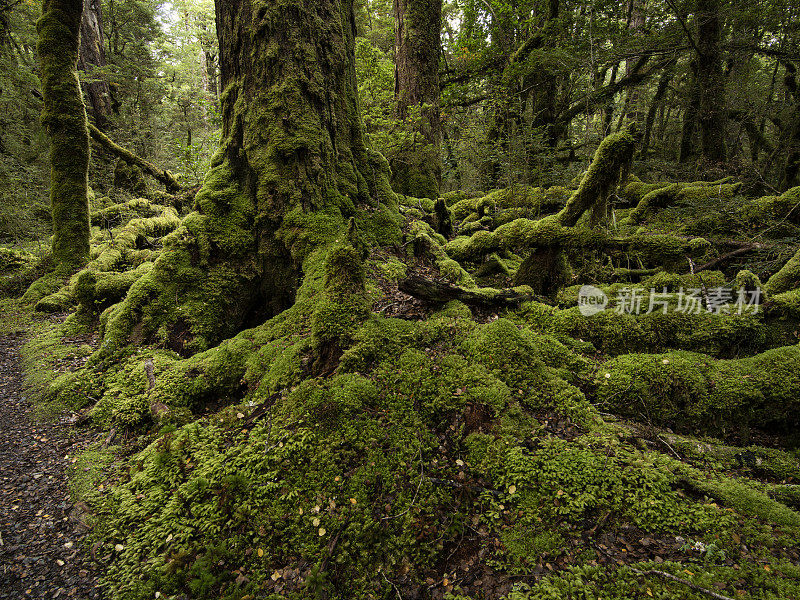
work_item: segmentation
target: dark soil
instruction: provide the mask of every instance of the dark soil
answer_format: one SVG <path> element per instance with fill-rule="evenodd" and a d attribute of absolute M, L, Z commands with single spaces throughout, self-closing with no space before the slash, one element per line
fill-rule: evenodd
<path fill-rule="evenodd" d="M 34 415 L 34 410 L 26 395 L 19 355 L 20 337 L 1 336 L 0 344 L 0 599 L 37 599 L 70 598 L 85 600 L 102 598 L 96 571 L 88 557 L 86 535 L 90 530 L 85 521 L 85 512 L 81 504 L 73 504 L 68 490 L 67 475 L 71 457 L 98 437 L 97 432 L 72 428 L 63 424 L 38 422 Z"/>

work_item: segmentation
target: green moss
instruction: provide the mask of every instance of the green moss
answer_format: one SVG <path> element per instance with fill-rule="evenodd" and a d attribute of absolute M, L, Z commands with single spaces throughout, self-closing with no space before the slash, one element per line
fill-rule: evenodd
<path fill-rule="evenodd" d="M 795 511 L 772 499 L 752 485 L 724 476 L 710 477 L 705 472 L 682 465 L 675 464 L 678 472 L 697 489 L 718 500 L 741 514 L 754 516 L 779 525 L 789 527 L 800 527 L 800 512 Z"/>
<path fill-rule="evenodd" d="M 675 348 L 705 353 L 715 356 L 737 356 L 761 352 L 775 342 L 761 314 L 724 314 L 675 312 L 674 301 L 666 315 L 658 309 L 647 315 L 648 302 L 646 298 L 642 305 L 642 314 L 637 315 L 619 312 L 612 307 L 598 314 L 586 316 L 582 314 L 579 307 L 558 310 L 531 303 L 524 306 L 521 314 L 525 321 L 538 331 L 590 342 L 598 350 L 606 354 L 616 355 L 634 352 L 657 352 Z M 616 290 L 608 289 L 612 297 Z"/>
<path fill-rule="evenodd" d="M 771 295 L 777 295 L 800 287 L 800 250 L 776 273 L 768 280 L 765 286 L 766 292 Z"/>
<path fill-rule="evenodd" d="M 796 187 L 788 190 L 779 196 L 768 196 L 755 199 L 752 200 L 744 206 L 743 211 L 746 219 L 755 224 L 759 224 L 765 220 L 773 220 L 786 221 L 796 224 L 800 223 L 800 187 Z"/>
<path fill-rule="evenodd" d="M 0 246 L 0 273 L 7 273 L 7 272 L 25 268 L 33 263 L 37 260 L 35 256 L 27 252 L 11 248 Z"/>
<path fill-rule="evenodd" d="M 348 346 L 352 340 L 352 336 L 359 325 L 368 318 L 369 311 L 365 285 L 366 274 L 362 258 L 352 245 L 334 245 L 328 253 L 325 264 L 324 291 L 311 319 L 311 333 L 319 353 L 328 352 L 333 344 L 341 350 Z"/>
<path fill-rule="evenodd" d="M 90 229 L 88 195 L 88 171 L 90 155 L 89 135 L 85 108 L 76 69 L 82 8 L 75 3 L 62 0 L 49 0 L 43 4 L 42 16 L 37 23 L 38 42 L 37 49 L 40 60 L 40 77 L 43 99 L 42 122 L 50 138 L 50 159 L 51 171 L 50 192 L 53 227 L 52 254 L 55 267 L 62 275 L 72 273 L 85 262 L 88 256 Z"/>
<path fill-rule="evenodd" d="M 61 288 L 64 282 L 65 276 L 52 272 L 41 277 L 30 285 L 22 297 L 22 301 L 26 303 L 35 304 L 47 296 L 58 292 Z"/>
<path fill-rule="evenodd" d="M 798 418 L 796 398 L 800 388 L 800 380 L 797 375 L 800 347 L 795 346 L 770 350 L 750 358 L 725 360 L 715 360 L 705 355 L 683 352 L 675 352 L 659 355 L 628 354 L 605 363 L 598 373 L 596 394 L 598 401 L 626 415 L 643 416 L 654 422 L 679 424 L 686 426 L 701 420 L 721 430 L 735 429 L 745 424 L 762 425 L 780 422 L 793 422 Z"/>

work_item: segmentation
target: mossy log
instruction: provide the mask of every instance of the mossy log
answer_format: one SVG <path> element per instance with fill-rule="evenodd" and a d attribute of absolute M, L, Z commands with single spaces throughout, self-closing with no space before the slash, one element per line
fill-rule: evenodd
<path fill-rule="evenodd" d="M 795 289 L 800 288 L 800 251 L 798 251 L 783 267 L 768 280 L 765 286 L 765 290 L 771 295 L 775 295 L 790 291 Z"/>
<path fill-rule="evenodd" d="M 119 226 L 129 221 L 133 218 L 150 218 L 164 215 L 171 207 L 156 204 L 144 198 L 137 198 L 121 203 L 115 204 L 109 207 L 98 210 L 91 213 L 91 221 L 93 225 L 106 229 Z"/>
<path fill-rule="evenodd" d="M 668 260 L 705 253 L 710 244 L 702 238 L 688 238 L 670 235 L 641 233 L 626 237 L 613 236 L 602 230 L 579 227 L 563 227 L 555 215 L 536 221 L 525 219 L 518 219 L 500 227 L 493 231 L 479 231 L 470 237 L 460 236 L 446 244 L 445 250 L 450 257 L 458 261 L 478 261 L 486 255 L 499 250 L 535 247 L 591 248 L 605 251 L 636 252 L 648 257 Z"/>
<path fill-rule="evenodd" d="M 625 223 L 627 225 L 636 225 L 642 223 L 654 209 L 665 208 L 673 204 L 691 204 L 697 202 L 718 199 L 731 199 L 741 190 L 742 183 L 735 183 L 699 182 L 692 184 L 684 184 L 676 183 L 650 191 L 645 195 L 629 215 Z"/>
<path fill-rule="evenodd" d="M 170 171 L 162 169 L 151 163 L 141 158 L 130 151 L 117 144 L 91 123 L 88 123 L 89 131 L 93 140 L 107 150 L 120 158 L 130 165 L 138 167 L 145 173 L 151 176 L 163 184 L 169 192 L 175 193 L 181 190 L 181 185 Z"/>
<path fill-rule="evenodd" d="M 706 355 L 687 352 L 674 352 L 658 355 L 632 354 L 620 356 L 604 364 L 598 375 L 597 400 L 626 415 L 642 417 L 654 423 L 674 426 L 691 427 L 702 421 L 708 430 L 737 431 L 745 425 L 762 427 L 779 424 L 788 432 L 797 427 L 800 419 L 800 345 L 772 349 L 754 356 L 740 359 L 718 360 Z"/>
<path fill-rule="evenodd" d="M 662 189 L 670 187 L 676 184 L 669 182 L 660 182 L 646 183 L 635 177 L 631 176 L 628 183 L 622 186 L 615 200 L 615 205 L 620 208 L 628 208 L 637 206 L 647 194 Z M 711 181 L 699 181 L 684 183 L 678 183 L 683 187 L 691 187 L 689 188 L 722 186 L 736 183 L 734 176 L 729 176 L 722 179 Z"/>
<path fill-rule="evenodd" d="M 639 137 L 637 126 L 633 123 L 626 128 L 605 138 L 596 151 L 593 160 L 580 185 L 567 202 L 566 206 L 558 215 L 558 222 L 564 227 L 574 227 L 586 211 L 593 210 L 592 223 L 597 224 L 606 217 L 608 198 L 618 185 L 626 179 L 634 156 Z"/>
<path fill-rule="evenodd" d="M 467 289 L 445 282 L 437 281 L 417 275 L 413 275 L 401 280 L 398 284 L 399 290 L 414 297 L 432 304 L 444 304 L 453 300 L 457 300 L 469 305 L 497 309 L 510 306 L 518 305 L 523 302 L 535 299 L 532 288 L 526 286 L 509 289 L 501 289 L 485 288 Z"/>

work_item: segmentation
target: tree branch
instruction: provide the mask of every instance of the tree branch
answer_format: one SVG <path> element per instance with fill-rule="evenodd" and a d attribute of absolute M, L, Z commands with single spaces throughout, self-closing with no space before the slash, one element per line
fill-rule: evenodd
<path fill-rule="evenodd" d="M 143 171 L 151 176 L 166 186 L 167 190 L 172 193 L 180 191 L 182 187 L 169 170 L 162 169 L 139 157 L 128 150 L 120 146 L 103 133 L 93 124 L 89 123 L 89 130 L 92 139 L 97 143 L 126 162 L 140 167 Z"/>

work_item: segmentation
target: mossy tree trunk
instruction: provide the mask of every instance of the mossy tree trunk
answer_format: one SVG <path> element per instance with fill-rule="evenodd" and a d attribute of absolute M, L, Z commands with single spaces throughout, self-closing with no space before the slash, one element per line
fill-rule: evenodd
<path fill-rule="evenodd" d="M 689 65 L 688 100 L 683 117 L 679 153 L 679 162 L 684 163 L 689 161 L 697 154 L 695 144 L 695 135 L 697 127 L 700 108 L 701 90 L 700 92 L 697 70 L 697 60 L 692 60 Z"/>
<path fill-rule="evenodd" d="M 106 66 L 105 50 L 102 25 L 102 10 L 100 0 L 84 0 L 84 11 L 81 25 L 78 69 L 84 72 L 90 80 L 84 84 L 90 114 L 98 128 L 102 130 L 106 129 L 106 121 L 112 111 L 112 105 L 109 85 L 95 70 Z"/>
<path fill-rule="evenodd" d="M 402 119 L 408 118 L 410 107 L 420 107 L 418 141 L 393 163 L 393 181 L 398 192 L 417 197 L 427 197 L 435 199 L 438 195 L 441 182 L 441 125 L 439 103 L 439 59 L 442 10 L 442 0 L 394 0 L 396 50 L 395 89 L 398 117 Z"/>
<path fill-rule="evenodd" d="M 57 269 L 67 272 L 77 269 L 87 258 L 89 253 L 88 171 L 90 156 L 90 147 L 86 113 L 76 68 L 78 57 L 79 37 L 83 8 L 83 0 L 44 0 L 43 13 L 37 24 L 39 57 L 43 99 L 42 122 L 51 139 L 51 206 L 53 225 L 52 253 Z"/>
<path fill-rule="evenodd" d="M 388 183 L 388 164 L 365 147 L 359 113 L 355 75 L 353 0 L 282 0 L 266 3 L 249 0 L 216 0 L 216 12 L 220 54 L 223 126 L 221 147 L 196 199 L 197 212 L 188 215 L 180 228 L 168 240 L 151 273 L 137 282 L 122 305 L 111 314 L 106 334 L 106 344 L 158 342 L 187 355 L 213 346 L 244 328 L 258 323 L 292 305 L 303 273 L 303 263 L 319 246 L 334 240 L 351 216 L 361 225 L 386 212 L 386 205 L 395 202 Z"/>
<path fill-rule="evenodd" d="M 699 120 L 702 144 L 702 156 L 707 161 L 719 163 L 727 161 L 726 140 L 726 128 L 727 124 L 725 78 L 722 66 L 722 59 L 720 47 L 722 30 L 719 0 L 696 0 L 696 15 L 698 36 L 697 43 L 698 50 L 697 75 L 700 96 L 699 111 Z"/>

